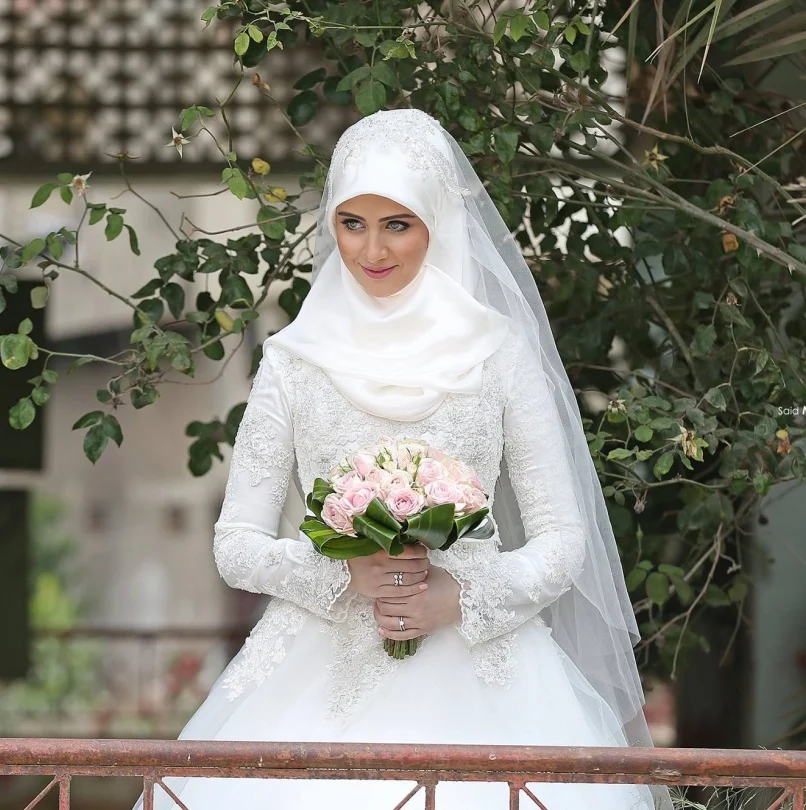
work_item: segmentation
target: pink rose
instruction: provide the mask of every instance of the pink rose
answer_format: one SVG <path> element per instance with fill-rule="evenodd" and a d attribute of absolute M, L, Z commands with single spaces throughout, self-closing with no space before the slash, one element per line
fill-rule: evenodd
<path fill-rule="evenodd" d="M 366 481 L 376 484 L 381 492 L 386 495 L 391 487 L 392 474 L 389 472 L 379 467 L 375 467 L 366 475 Z"/>
<path fill-rule="evenodd" d="M 428 457 L 435 459 L 440 462 L 444 460 L 448 455 L 436 447 L 429 447 L 427 451 Z"/>
<path fill-rule="evenodd" d="M 390 477 L 389 490 L 398 488 L 411 489 L 414 480 L 412 474 L 404 470 L 398 469 L 391 473 Z"/>
<path fill-rule="evenodd" d="M 464 507 L 460 486 L 450 479 L 443 478 L 432 482 L 425 486 L 425 493 L 427 502 L 429 506 L 433 506 L 451 503 L 456 504 L 458 509 Z M 458 506 L 461 503 L 462 507 Z"/>
<path fill-rule="evenodd" d="M 363 480 L 358 472 L 354 470 L 352 470 L 343 475 L 337 476 L 332 479 L 331 482 L 334 488 L 339 495 L 341 495 L 358 483 L 363 483 Z"/>
<path fill-rule="evenodd" d="M 425 504 L 425 497 L 421 494 L 409 488 L 400 487 L 392 490 L 386 498 L 385 503 L 391 512 L 397 519 L 402 520 L 420 512 L 423 508 Z"/>
<path fill-rule="evenodd" d="M 366 477 L 369 472 L 378 465 L 376 458 L 368 453 L 358 453 L 353 456 L 352 462 L 355 469 L 362 477 Z"/>
<path fill-rule="evenodd" d="M 371 482 L 362 481 L 350 487 L 341 497 L 339 501 L 341 507 L 348 515 L 353 516 L 357 514 L 363 514 L 366 510 L 369 504 L 378 494 L 378 486 Z"/>
<path fill-rule="evenodd" d="M 355 534 L 352 522 L 352 518 L 342 507 L 339 496 L 332 492 L 325 497 L 323 504 L 321 516 L 323 521 L 329 526 L 336 531 L 345 534 Z"/>
<path fill-rule="evenodd" d="M 487 496 L 481 489 L 474 486 L 462 485 L 462 498 L 465 504 L 465 509 L 466 513 L 470 513 L 475 512 L 483 508 L 487 505 Z"/>
<path fill-rule="evenodd" d="M 417 483 L 424 486 L 445 476 L 445 471 L 443 466 L 438 460 L 431 458 L 424 458 L 420 463 L 417 471 L 416 478 Z"/>
<path fill-rule="evenodd" d="M 466 484 L 473 475 L 473 473 L 467 465 L 460 461 L 456 460 L 450 466 L 449 471 L 449 475 L 452 480 L 458 483 Z"/>

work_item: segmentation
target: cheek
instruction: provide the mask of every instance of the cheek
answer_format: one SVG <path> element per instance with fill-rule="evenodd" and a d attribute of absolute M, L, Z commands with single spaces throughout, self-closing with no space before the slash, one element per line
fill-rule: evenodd
<path fill-rule="evenodd" d="M 401 250 L 408 257 L 415 259 L 421 258 L 425 255 L 428 245 L 428 237 L 427 232 L 423 233 L 418 231 L 407 235 L 402 241 Z"/>

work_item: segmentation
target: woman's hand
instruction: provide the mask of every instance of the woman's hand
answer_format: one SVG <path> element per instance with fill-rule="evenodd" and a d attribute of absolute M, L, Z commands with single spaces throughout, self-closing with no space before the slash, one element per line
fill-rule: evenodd
<path fill-rule="evenodd" d="M 374 598 L 398 596 L 410 596 L 426 590 L 425 580 L 430 567 L 430 561 L 427 555 L 428 549 L 420 543 L 405 544 L 402 554 L 395 556 L 390 555 L 383 549 L 371 555 L 353 558 L 346 562 L 351 573 L 351 579 L 349 587 L 361 594 Z M 403 572 L 403 585 L 395 585 L 394 573 Z"/>
<path fill-rule="evenodd" d="M 430 633 L 441 627 L 450 625 L 460 620 L 462 616 L 459 599 L 460 587 L 457 581 L 445 570 L 437 566 L 431 566 L 427 579 L 428 589 L 410 596 L 402 595 L 381 597 L 376 600 L 374 607 L 374 616 L 383 632 L 382 637 L 394 640 L 406 640 Z M 400 632 L 398 617 L 403 617 L 406 630 Z"/>

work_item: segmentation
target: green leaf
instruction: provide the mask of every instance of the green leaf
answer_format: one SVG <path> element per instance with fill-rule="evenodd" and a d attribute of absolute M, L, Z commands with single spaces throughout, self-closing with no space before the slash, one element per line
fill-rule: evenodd
<path fill-rule="evenodd" d="M 50 398 L 50 390 L 45 386 L 36 386 L 31 393 L 31 397 L 34 403 L 38 406 L 44 406 Z"/>
<path fill-rule="evenodd" d="M 252 40 L 258 43 L 262 42 L 264 38 L 264 34 L 258 27 L 253 24 L 250 24 L 247 29 L 247 33 Z"/>
<path fill-rule="evenodd" d="M 232 307 L 237 308 L 252 307 L 254 300 L 253 294 L 246 280 L 241 275 L 229 275 L 222 285 L 222 294 L 223 302 Z"/>
<path fill-rule="evenodd" d="M 400 85 L 396 73 L 388 62 L 378 62 L 372 69 L 371 75 L 374 80 L 379 81 L 391 88 L 396 88 Z"/>
<path fill-rule="evenodd" d="M 222 180 L 226 182 L 231 192 L 239 199 L 244 199 L 248 191 L 248 185 L 242 173 L 239 168 L 227 167 L 222 172 Z"/>
<path fill-rule="evenodd" d="M 659 481 L 666 473 L 668 473 L 672 466 L 675 458 L 675 452 L 667 452 L 662 454 L 654 466 L 653 473 Z"/>
<path fill-rule="evenodd" d="M 119 214 L 114 214 L 110 213 L 107 217 L 107 223 L 105 229 L 106 240 L 111 241 L 117 238 L 122 231 L 124 224 L 123 217 Z"/>
<path fill-rule="evenodd" d="M 509 30 L 510 37 L 516 42 L 519 41 L 529 28 L 530 26 L 530 18 L 522 13 L 519 13 L 513 17 L 510 23 Z"/>
<path fill-rule="evenodd" d="M 32 209 L 40 206 L 46 202 L 50 197 L 52 193 L 60 184 L 56 183 L 47 183 L 40 187 L 34 194 L 29 208 Z"/>
<path fill-rule="evenodd" d="M 68 184 L 59 188 L 59 192 L 62 199 L 68 205 L 72 202 L 73 198 L 73 194 L 72 190 Z"/>
<path fill-rule="evenodd" d="M 89 204 L 89 214 L 88 221 L 89 225 L 93 225 L 102 220 L 106 213 L 106 205 L 102 203 Z"/>
<path fill-rule="evenodd" d="M 293 97 L 289 103 L 287 110 L 289 117 L 294 125 L 298 127 L 303 126 L 308 123 L 315 117 L 318 107 L 318 99 L 315 93 L 310 90 L 306 90 Z"/>
<path fill-rule="evenodd" d="M 95 425 L 87 431 L 83 443 L 83 449 L 86 456 L 94 465 L 102 454 L 106 447 L 109 441 L 109 436 L 105 433 L 102 425 Z"/>
<path fill-rule="evenodd" d="M 21 260 L 24 265 L 34 259 L 39 254 L 45 250 L 46 246 L 45 238 L 37 237 L 27 244 L 22 251 Z"/>
<path fill-rule="evenodd" d="M 496 46 L 503 37 L 506 31 L 509 21 L 509 15 L 504 14 L 496 21 L 493 32 L 493 42 Z"/>
<path fill-rule="evenodd" d="M 426 509 L 408 519 L 405 531 L 406 535 L 415 539 L 431 549 L 440 549 L 448 539 L 451 533 L 455 528 L 454 524 L 455 506 L 451 504 L 444 504 Z"/>
<path fill-rule="evenodd" d="M 342 106 L 348 106 L 352 104 L 353 98 L 352 93 L 348 90 L 338 90 L 341 79 L 337 76 L 331 76 L 326 79 L 322 86 L 323 93 L 326 99 L 332 103 Z"/>
<path fill-rule="evenodd" d="M 47 248 L 52 257 L 57 261 L 61 259 L 63 252 L 64 243 L 61 237 L 53 232 L 46 237 Z"/>
<path fill-rule="evenodd" d="M 740 55 L 724 63 L 727 66 L 736 66 L 771 59 L 776 59 L 806 50 L 806 31 L 800 31 L 767 44 Z"/>
<path fill-rule="evenodd" d="M 104 435 L 114 441 L 119 447 L 123 440 L 123 435 L 122 430 L 118 421 L 113 415 L 108 414 L 103 417 L 101 425 Z"/>
<path fill-rule="evenodd" d="M 318 84 L 325 80 L 327 76 L 327 69 L 324 67 L 320 67 L 306 74 L 296 81 L 292 88 L 299 91 L 309 90 L 313 88 Z"/>
<path fill-rule="evenodd" d="M 32 351 L 34 347 L 33 341 L 25 335 L 19 334 L 11 334 L 3 337 L 0 341 L 0 356 L 3 365 L 10 370 L 16 370 L 25 367 L 32 357 Z"/>
<path fill-rule="evenodd" d="M 726 401 L 720 387 L 712 387 L 704 395 L 705 400 L 718 410 L 722 411 L 726 411 Z"/>
<path fill-rule="evenodd" d="M 640 568 L 635 568 L 627 574 L 625 581 L 627 589 L 631 592 L 636 590 L 646 579 L 647 575 L 647 570 Z"/>
<path fill-rule="evenodd" d="M 138 256 L 142 254 L 141 253 L 138 240 L 137 235 L 133 227 L 129 225 L 125 225 L 129 235 L 129 239 L 130 249 L 133 254 Z"/>
<path fill-rule="evenodd" d="M 12 428 L 18 430 L 24 430 L 34 421 L 35 415 L 35 408 L 31 399 L 27 397 L 19 400 L 9 411 L 9 423 Z"/>
<path fill-rule="evenodd" d="M 577 51 L 568 59 L 568 63 L 577 73 L 582 74 L 587 72 L 590 68 L 591 64 L 589 55 L 584 51 Z"/>
<path fill-rule="evenodd" d="M 223 359 L 225 355 L 225 350 L 223 345 L 220 340 L 218 340 L 204 346 L 202 350 L 204 355 L 215 361 L 219 361 Z"/>
<path fill-rule="evenodd" d="M 150 281 L 131 296 L 133 299 L 139 299 L 153 296 L 160 288 L 162 284 L 162 279 L 156 278 Z"/>
<path fill-rule="evenodd" d="M 640 442 L 647 442 L 651 440 L 655 432 L 647 425 L 642 425 L 637 427 L 634 433 L 636 440 Z"/>
<path fill-rule="evenodd" d="M 260 229 L 269 239 L 278 241 L 282 239 L 285 233 L 285 224 L 283 218 L 278 218 L 279 210 L 264 206 L 259 209 L 257 222 Z"/>
<path fill-rule="evenodd" d="M 34 309 L 43 309 L 47 303 L 49 295 L 49 288 L 43 284 L 42 286 L 33 287 L 30 292 L 30 296 L 31 304 Z"/>
<path fill-rule="evenodd" d="M 494 132 L 494 143 L 495 151 L 502 163 L 507 164 L 512 161 L 516 153 L 519 135 L 517 129 L 507 126 L 497 128 Z"/>
<path fill-rule="evenodd" d="M 57 380 L 58 376 L 57 372 L 48 369 L 44 369 L 41 374 L 44 381 L 50 384 L 54 384 Z"/>
<path fill-rule="evenodd" d="M 139 409 L 146 407 L 156 402 L 159 397 L 159 393 L 157 388 L 150 384 L 146 384 L 141 388 L 131 388 L 129 391 L 131 401 L 134 408 Z"/>
<path fill-rule="evenodd" d="M 174 318 L 179 319 L 185 304 L 185 293 L 183 288 L 177 283 L 171 282 L 162 287 L 160 294 L 167 304 L 170 311 Z"/>
<path fill-rule="evenodd" d="M 661 573 L 654 571 L 647 576 L 646 583 L 646 589 L 647 595 L 652 602 L 661 607 L 669 599 L 669 589 L 670 583 L 668 577 Z"/>
<path fill-rule="evenodd" d="M 385 105 L 387 100 L 385 86 L 380 82 L 369 79 L 361 84 L 357 92 L 355 100 L 356 106 L 361 113 L 366 116 L 374 113 L 382 109 Z"/>
<path fill-rule="evenodd" d="M 103 411 L 97 410 L 85 414 L 76 421 L 72 427 L 72 430 L 82 429 L 99 423 L 105 415 Z"/>
<path fill-rule="evenodd" d="M 33 328 L 33 324 L 30 318 L 25 318 L 20 322 L 18 329 L 18 335 L 28 335 L 32 332 Z"/>
<path fill-rule="evenodd" d="M 245 31 L 243 31 L 237 35 L 234 41 L 234 51 L 240 58 L 248 51 L 250 39 L 249 36 Z"/>
<path fill-rule="evenodd" d="M 569 25 L 564 29 L 563 34 L 565 38 L 569 44 L 573 44 L 575 42 L 577 35 L 577 30 L 573 25 Z"/>
<path fill-rule="evenodd" d="M 615 448 L 608 453 L 607 460 L 625 460 L 632 457 L 635 452 L 631 449 L 620 447 L 619 448 Z"/>
<path fill-rule="evenodd" d="M 361 66 L 344 77 L 339 80 L 336 90 L 340 92 L 346 91 L 352 89 L 359 82 L 369 77 L 371 72 L 370 66 L 365 64 Z"/>
<path fill-rule="evenodd" d="M 550 20 L 548 14 L 544 10 L 540 10 L 536 12 L 532 15 L 536 25 L 541 29 L 547 32 L 551 26 Z"/>

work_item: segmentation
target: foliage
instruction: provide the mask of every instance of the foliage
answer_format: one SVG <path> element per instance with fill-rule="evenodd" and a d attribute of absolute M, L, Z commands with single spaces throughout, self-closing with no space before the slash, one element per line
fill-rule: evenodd
<path fill-rule="evenodd" d="M 95 675 L 101 651 L 96 641 L 79 641 L 67 644 L 53 635 L 37 635 L 37 631 L 69 631 L 77 626 L 84 610 L 84 604 L 75 594 L 75 575 L 71 567 L 76 550 L 75 541 L 59 532 L 62 509 L 58 503 L 38 495 L 33 501 L 30 512 L 32 538 L 31 597 L 29 607 L 34 633 L 32 669 L 28 679 L 0 687 L 0 727 L 10 734 L 18 730 L 15 725 L 22 714 L 38 715 L 46 712 L 88 709 L 97 706 L 101 697 Z"/>
<path fill-rule="evenodd" d="M 766 81 L 777 57 L 794 72 L 802 68 L 803 38 L 791 40 L 790 1 L 647 4 L 532 0 L 514 8 L 470 2 L 412 6 L 393 1 L 330 3 L 319 0 L 277 6 L 258 0 L 232 0 L 206 9 L 203 22 L 233 27 L 233 54 L 268 105 L 278 103 L 256 69 L 274 48 L 317 47 L 321 62 L 295 82 L 295 94 L 281 110 L 309 161 L 296 194 L 272 183 L 270 164 L 259 155 L 235 155 L 227 136 L 227 98 L 214 108 L 198 105 L 182 110 L 171 142 L 180 152 L 200 137 L 214 137 L 222 157 L 221 186 L 255 209 L 254 231 L 219 241 L 178 230 L 163 216 L 176 250 L 156 261 L 154 279 L 133 293 L 104 286 L 80 265 L 75 248 L 88 228 L 102 227 L 110 242 L 127 233 L 129 249 L 138 255 L 139 242 L 122 209 L 91 198 L 88 176 L 60 175 L 34 194 L 33 208 L 57 192 L 66 204 L 83 206 L 81 223 L 24 244 L 5 236 L 0 295 L 15 295 L 15 270 L 33 262 L 43 273 L 31 305 L 41 308 L 60 273 L 77 273 L 132 308 L 133 328 L 128 349 L 110 357 L 76 356 L 74 365 L 106 363 L 112 372 L 96 409 L 79 418 L 74 429 L 86 430 L 84 448 L 91 462 L 123 438 L 116 411 L 154 405 L 166 377 L 193 376 L 199 354 L 224 362 L 238 349 L 274 282 L 285 282 L 279 304 L 293 318 L 309 288 L 311 230 L 300 226 L 308 198 L 323 187 L 328 151 L 305 138 L 305 127 L 331 104 L 366 115 L 387 107 L 414 106 L 432 113 L 453 133 L 477 169 L 533 269 L 583 412 L 592 456 L 604 488 L 642 628 L 644 663 L 668 674 L 700 639 L 690 627 L 701 610 L 732 610 L 741 622 L 750 583 L 745 570 L 747 522 L 772 484 L 804 475 L 803 428 L 784 408 L 806 402 L 803 289 L 806 267 L 804 224 L 801 111 Z M 60 353 L 34 343 L 24 322 L 15 334 L 0 336 L 3 365 L 18 370 L 43 352 L 46 367 L 8 417 L 15 429 L 29 426 L 58 378 L 47 362 Z M 243 407 L 220 419 L 190 424 L 190 469 L 203 475 L 234 437 Z M 622 106 L 609 89 L 620 51 L 627 54 L 627 95 Z M 213 277 L 220 292 L 187 295 L 194 282 Z M 128 155 L 119 155 L 127 191 L 137 194 L 125 174 Z"/>

